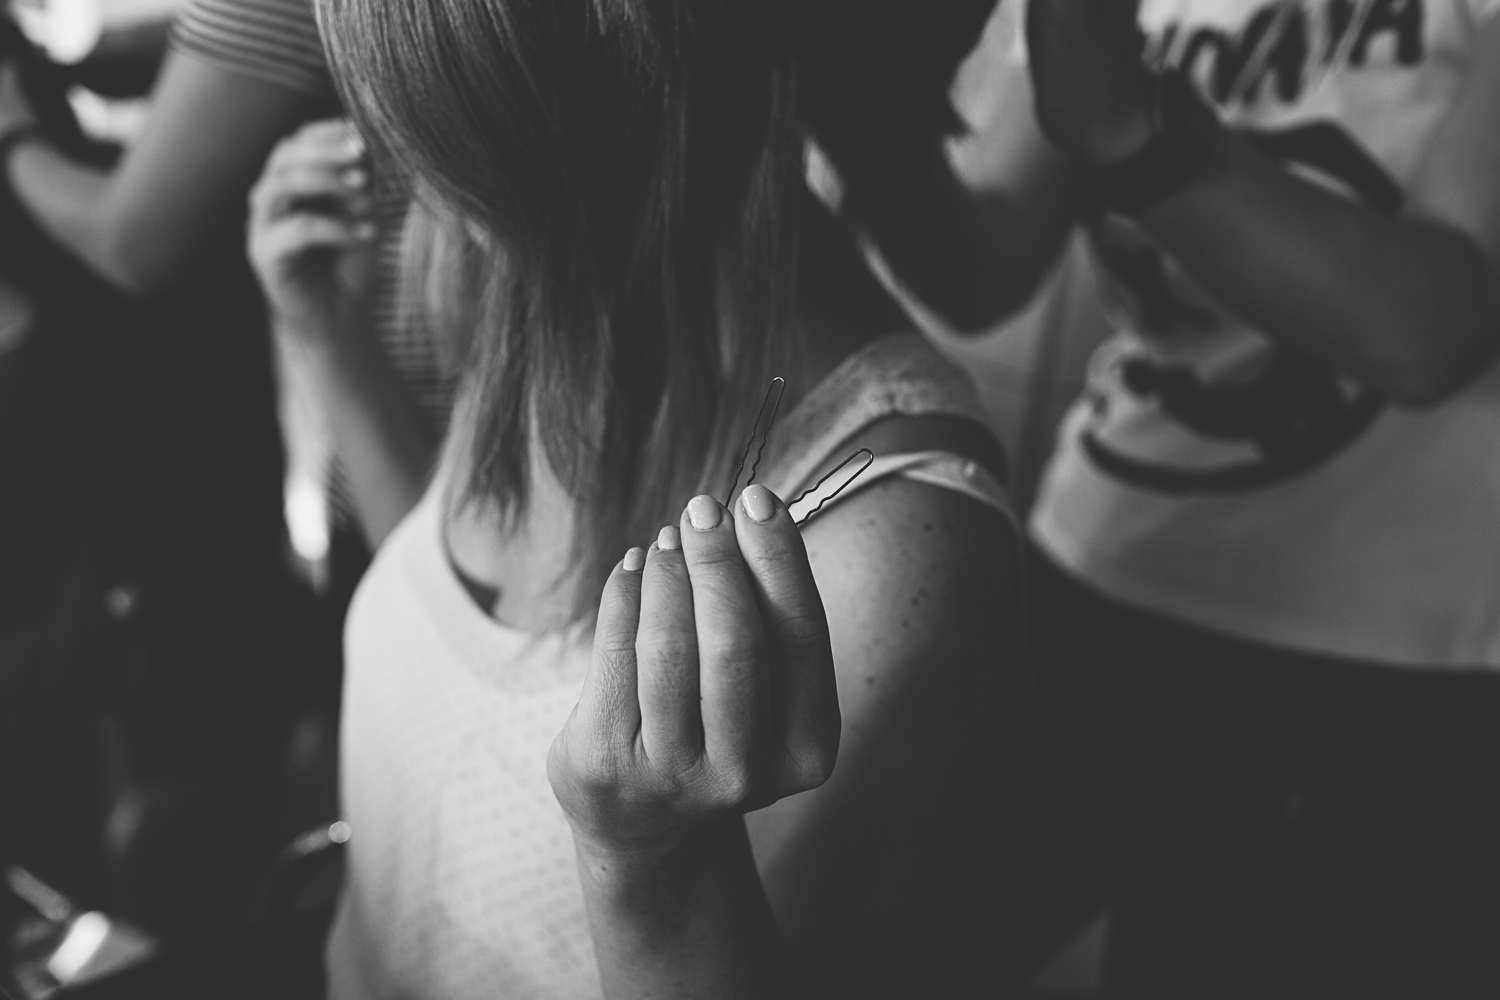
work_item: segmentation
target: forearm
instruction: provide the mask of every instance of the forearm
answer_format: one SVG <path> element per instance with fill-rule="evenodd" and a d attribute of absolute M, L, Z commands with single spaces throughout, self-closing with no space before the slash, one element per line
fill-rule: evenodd
<path fill-rule="evenodd" d="M 123 263 L 110 221 L 107 201 L 111 176 L 110 171 L 72 161 L 48 143 L 39 140 L 20 144 L 13 152 L 8 161 L 8 181 L 17 198 L 44 231 L 109 282 L 128 291 L 136 291 L 134 277 Z"/>
<path fill-rule="evenodd" d="M 366 329 L 354 328 L 316 339 L 295 337 L 282 328 L 278 332 L 309 371 L 319 392 L 334 439 L 335 450 L 351 491 L 357 517 L 370 548 L 375 549 L 418 502 L 427 487 L 438 444 L 417 407 Z"/>
<path fill-rule="evenodd" d="M 579 866 L 605 996 L 613 1000 L 629 998 L 790 998 L 805 993 L 797 986 L 757 874 L 742 821 L 736 818 L 698 842 L 665 858 L 625 859 L 579 845 Z"/>
<path fill-rule="evenodd" d="M 8 179 L 19 200 L 46 232 L 109 282 L 133 294 L 148 295 L 188 278 L 203 262 L 206 249 L 231 251 L 244 216 L 245 196 L 276 140 L 319 111 L 323 101 L 300 91 L 252 78 L 174 50 L 168 54 L 152 97 L 152 114 L 115 169 L 107 172 L 72 162 L 56 149 L 39 142 L 26 142 L 14 150 L 7 166 Z"/>
<path fill-rule="evenodd" d="M 1454 227 L 1413 217 L 1387 217 L 1297 178 L 1227 133 L 1219 138 L 1223 167 L 1216 174 L 1142 214 L 1143 225 L 1232 311 L 1269 335 L 1322 360 L 1401 401 L 1415 405 L 1438 402 L 1484 368 L 1500 345 L 1500 325 L 1488 261 L 1476 242 Z"/>

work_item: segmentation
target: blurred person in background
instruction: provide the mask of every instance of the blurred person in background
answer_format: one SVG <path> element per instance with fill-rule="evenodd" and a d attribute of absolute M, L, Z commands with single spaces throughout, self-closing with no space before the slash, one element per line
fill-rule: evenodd
<path fill-rule="evenodd" d="M 131 294 L 149 296 L 188 283 L 206 262 L 226 254 L 238 259 L 242 243 L 237 239 L 246 196 L 276 143 L 308 123 L 339 111 L 339 102 L 328 73 L 312 9 L 304 0 L 188 0 L 180 11 L 152 99 L 150 118 L 119 164 L 109 172 L 81 162 L 26 129 L 27 111 L 13 84 L 0 101 L 12 107 L 9 126 L 0 111 L 0 132 L 9 133 L 6 167 L 17 198 L 48 233 L 111 284 Z M 400 496 L 420 492 L 451 404 L 451 373 L 444 371 L 427 338 L 401 322 L 395 278 L 408 197 L 390 170 L 373 169 L 355 139 L 345 150 L 342 184 L 358 194 L 374 225 L 370 238 L 379 261 L 366 314 L 364 339 L 378 342 L 379 363 L 393 368 L 404 391 L 389 401 L 389 419 L 412 454 L 401 466 Z M 386 494 L 354 488 L 340 512 L 356 514 L 369 546 L 377 545 L 405 508 L 391 514 L 380 510 Z"/>
<path fill-rule="evenodd" d="M 261 299 L 243 263 L 227 257 L 199 271 L 196 282 L 147 301 L 119 292 L 49 236 L 6 183 L 0 203 L 0 276 L 27 308 L 0 361 L 4 403 L 3 555 L 0 559 L 0 647 L 4 744 L 0 767 L 8 863 L 24 863 L 83 904 L 122 912 L 169 938 L 243 910 L 255 890 L 253 868 L 288 834 L 232 816 L 236 800 L 267 816 L 288 766 L 283 747 L 296 710 L 274 703 L 307 686 L 309 672 L 290 653 L 277 440 Z M 6 21 L 0 86 L 5 154 L 43 143 L 92 170 L 105 170 L 119 151 L 82 137 L 64 95 L 66 73 L 43 59 Z"/>
<path fill-rule="evenodd" d="M 276 141 L 302 124 L 338 111 L 310 8 L 300 2 L 209 0 L 183 5 L 158 77 L 145 127 L 118 159 L 76 137 L 53 69 L 12 31 L 0 60 L 0 157 L 7 182 L 4 278 L 12 285 L 3 377 L 18 388 L 6 398 L 4 440 L 17 465 L 33 471 L 7 482 L 6 630 L 6 796 L 16 853 L 85 903 L 121 910 L 169 936 L 201 930 L 201 915 L 242 916 L 259 887 L 260 865 L 300 827 L 331 812 L 331 723 L 336 710 L 338 621 L 291 594 L 285 568 L 281 459 L 275 427 L 263 301 L 244 263 L 243 214 L 248 192 Z M 398 331 L 391 282 L 377 279 L 366 340 L 382 342 L 412 391 L 392 398 L 393 419 L 414 444 L 409 470 L 419 492 L 446 414 L 447 391 L 425 342 Z M 356 156 L 360 187 L 373 206 L 384 274 L 393 277 L 407 198 Z M 234 817 L 235 797 L 258 803 L 254 823 Z M 302 792 L 285 788 L 285 771 L 309 768 Z"/>
<path fill-rule="evenodd" d="M 329 51 L 367 142 L 411 173 L 431 229 L 416 262 L 448 261 L 459 278 L 453 342 L 468 345 L 459 402 L 433 485 L 380 549 L 350 611 L 342 757 L 351 867 L 328 951 L 332 996 L 599 996 L 602 985 L 580 879 L 602 875 L 623 855 L 582 808 L 563 812 L 548 781 L 547 753 L 586 682 L 600 588 L 612 573 L 639 573 L 643 617 L 698 608 L 693 569 L 736 558 L 737 522 L 787 518 L 785 503 L 861 445 L 880 458 L 806 527 L 807 556 L 826 612 L 842 720 L 839 773 L 818 788 L 741 819 L 737 815 L 795 787 L 727 789 L 719 819 L 684 840 L 689 879 L 726 870 L 751 845 L 789 949 L 822 991 L 873 997 L 969 987 L 985 974 L 969 916 L 981 903 L 1000 752 L 1018 701 L 1015 537 L 1002 487 L 1004 462 L 963 377 L 904 327 L 899 315 L 860 302 L 878 292 L 840 231 L 804 191 L 800 26 L 750 4 L 527 4 L 466 0 L 449 4 L 329 2 L 319 13 Z M 253 201 L 251 250 L 278 315 L 304 317 L 309 348 L 335 355 L 364 290 L 370 253 L 359 205 L 338 187 L 345 135 L 314 129 L 278 150 Z M 668 681 L 638 701 L 667 741 L 647 750 L 686 780 L 693 762 L 660 756 L 712 733 L 695 690 Z M 737 500 L 730 482 L 773 374 L 789 386 L 753 485 Z M 757 659 L 743 637 L 696 630 L 700 653 L 725 666 Z M 937 133 L 951 125 L 944 91 L 960 48 L 909 125 Z M 350 366 L 345 399 L 355 417 L 382 389 Z M 834 489 L 831 484 L 792 510 L 803 516 Z M 832 722 L 825 697 L 817 732 L 826 739 Z"/>
<path fill-rule="evenodd" d="M 1001 897 L 997 962 L 1015 974 L 1104 902 L 1113 912 L 1106 980 L 1108 996 L 1494 996 L 1500 989 L 1500 725 L 1500 550 L 1492 524 L 1500 502 L 1500 370 L 1500 8 L 1485 0 L 1144 0 L 1034 0 L 1002 9 L 994 31 L 1000 93 L 991 120 L 952 150 L 885 140 L 905 177 L 869 175 L 882 150 L 818 132 L 837 174 L 826 188 L 919 313 L 952 330 L 977 331 L 1026 302 L 1073 226 L 1087 226 L 1120 332 L 1095 358 L 1087 391 L 1066 419 L 1030 518 L 1032 631 L 1040 685 L 1026 763 L 1031 827 L 999 842 L 1020 863 Z"/>

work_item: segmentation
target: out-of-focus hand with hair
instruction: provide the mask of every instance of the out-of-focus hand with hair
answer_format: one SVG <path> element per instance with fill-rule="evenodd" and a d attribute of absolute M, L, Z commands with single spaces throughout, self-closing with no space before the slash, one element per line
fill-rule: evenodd
<path fill-rule="evenodd" d="M 365 149 L 357 132 L 346 119 L 331 119 L 308 124 L 276 146 L 250 196 L 249 255 L 273 310 L 279 331 L 310 343 L 346 332 L 360 318 L 373 285 L 375 258 L 373 246 L 376 230 Z"/>
<path fill-rule="evenodd" d="M 365 145 L 347 120 L 333 119 L 308 124 L 276 146 L 250 196 L 249 255 L 270 303 L 276 345 L 284 361 L 287 384 L 301 383 L 324 410 L 360 525 L 373 551 L 416 504 L 425 491 L 438 443 L 374 334 L 369 307 L 377 276 L 375 205 Z"/>
<path fill-rule="evenodd" d="M 547 773 L 572 826 L 606 994 L 612 998 L 679 992 L 719 996 L 785 995 L 789 987 L 781 945 L 751 857 L 742 816 L 786 796 L 820 786 L 832 773 L 840 736 L 840 716 L 828 624 L 800 533 L 782 502 L 762 486 L 750 486 L 730 512 L 711 497 L 700 495 L 648 550 L 632 549 L 610 576 L 601 599 L 590 669 L 579 702 L 550 751 Z"/>

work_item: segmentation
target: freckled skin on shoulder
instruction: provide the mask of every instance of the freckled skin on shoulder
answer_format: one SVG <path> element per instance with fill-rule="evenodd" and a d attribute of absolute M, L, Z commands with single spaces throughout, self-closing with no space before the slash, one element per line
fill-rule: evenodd
<path fill-rule="evenodd" d="M 821 788 L 783 801 L 748 818 L 748 826 L 767 890 L 789 942 L 812 966 L 823 969 L 840 996 L 933 996 L 934 974 L 961 983 L 974 973 L 952 949 L 951 930 L 928 914 L 974 912 L 985 846 L 981 834 L 998 822 L 998 769 L 1023 697 L 1025 663 L 1019 640 L 1019 537 L 1009 521 L 973 499 L 929 485 L 896 479 L 871 486 L 808 525 L 803 534 L 830 623 L 843 722 L 843 742 L 833 778 Z"/>
<path fill-rule="evenodd" d="M 973 617 L 992 618 L 1014 599 L 1014 574 L 1020 548 L 1013 529 L 997 513 L 966 497 L 936 487 L 900 480 L 888 480 L 862 491 L 825 520 L 812 522 L 804 532 L 812 565 L 829 612 L 839 669 L 881 675 L 894 668 L 889 656 L 930 657 L 940 649 L 948 657 L 974 651 L 964 647 L 994 639 Z M 867 654 L 877 647 L 887 651 L 877 659 Z"/>

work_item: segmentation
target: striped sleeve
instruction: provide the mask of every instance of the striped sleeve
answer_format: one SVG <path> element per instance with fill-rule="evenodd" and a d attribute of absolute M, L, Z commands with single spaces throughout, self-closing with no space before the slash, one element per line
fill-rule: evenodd
<path fill-rule="evenodd" d="M 320 98 L 335 97 L 310 0 L 187 0 L 174 23 L 172 45 L 213 65 Z"/>

